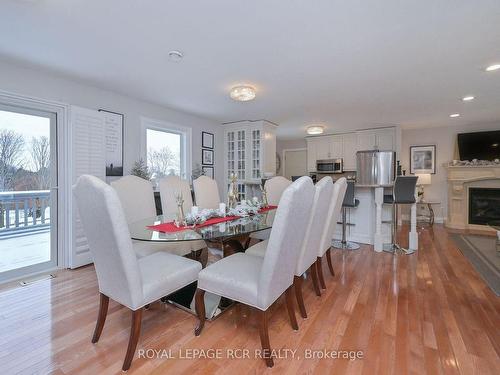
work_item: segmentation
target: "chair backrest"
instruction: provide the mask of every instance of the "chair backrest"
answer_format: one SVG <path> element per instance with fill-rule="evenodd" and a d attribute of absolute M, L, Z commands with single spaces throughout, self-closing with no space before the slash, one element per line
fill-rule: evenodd
<path fill-rule="evenodd" d="M 334 183 L 333 191 L 331 195 L 330 202 L 328 210 L 327 219 L 328 223 L 325 225 L 328 229 L 324 231 L 321 242 L 318 254 L 319 257 L 323 256 L 327 250 L 331 247 L 332 238 L 337 224 L 337 220 L 339 217 L 347 187 L 347 181 L 345 177 L 342 177 Z"/>
<path fill-rule="evenodd" d="M 302 177 L 290 185 L 283 193 L 275 216 L 263 262 L 258 289 L 258 304 L 266 309 L 292 284 L 298 257 L 304 240 L 305 229 L 309 221 L 314 193 L 314 186 L 310 177 Z"/>
<path fill-rule="evenodd" d="M 394 203 L 412 204 L 416 202 L 415 195 L 416 185 L 418 178 L 417 176 L 397 176 L 394 183 L 393 192 Z"/>
<path fill-rule="evenodd" d="M 355 205 L 355 182 L 351 180 L 352 181 L 347 181 L 347 186 L 343 201 L 343 206 L 354 207 Z"/>
<path fill-rule="evenodd" d="M 324 203 L 330 201 L 333 191 L 333 180 L 328 176 L 321 179 L 315 186 L 315 191 L 312 206 L 312 213 L 309 221 L 301 250 L 298 259 L 295 275 L 300 276 L 316 261 L 317 255 L 320 248 L 322 237 L 325 231 L 329 230 L 327 217 L 329 208 L 329 204 Z"/>
<path fill-rule="evenodd" d="M 94 262 L 100 292 L 120 303 L 131 308 L 140 304 L 143 298 L 142 289 L 142 281 L 136 256 L 133 249 L 130 235 L 125 216 L 119 197 L 113 188 L 94 176 L 81 175 L 73 189 L 78 211 Z"/>
<path fill-rule="evenodd" d="M 182 179 L 178 176 L 168 176 L 161 179 L 158 184 L 161 198 L 162 210 L 163 215 L 170 218 L 175 218 L 177 211 L 176 195 L 181 192 L 184 200 L 183 207 L 185 214 L 189 213 L 193 204 L 189 182 Z"/>
<path fill-rule="evenodd" d="M 111 182 L 111 185 L 115 190 L 121 202 L 125 215 L 128 224 L 151 217 L 156 216 L 156 208 L 154 199 L 154 195 L 152 183 L 149 181 L 133 175 L 129 175 L 123 177 L 118 180 Z"/>
<path fill-rule="evenodd" d="M 269 205 L 278 205 L 281 197 L 284 191 L 292 182 L 284 177 L 280 176 L 277 176 L 265 181 L 264 187 L 267 194 L 267 198 Z"/>
<path fill-rule="evenodd" d="M 219 209 L 220 198 L 217 183 L 215 180 L 210 178 L 206 176 L 201 176 L 193 181 L 193 188 L 195 196 L 196 205 L 201 208 L 214 209 Z"/>

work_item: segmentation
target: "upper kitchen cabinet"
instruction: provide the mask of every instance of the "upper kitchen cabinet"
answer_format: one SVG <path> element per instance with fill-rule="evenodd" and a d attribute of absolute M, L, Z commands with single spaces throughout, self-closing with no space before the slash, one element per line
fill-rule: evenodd
<path fill-rule="evenodd" d="M 375 129 L 365 130 L 349 133 L 306 138 L 307 146 L 307 166 L 309 172 L 316 172 L 316 160 L 342 158 L 344 162 L 344 171 L 356 171 L 356 152 L 362 150 L 371 150 L 375 149 L 384 150 L 392 150 L 397 151 L 396 144 L 396 128 L 383 128 L 381 129 Z"/>
<path fill-rule="evenodd" d="M 366 150 L 372 150 L 376 149 L 385 151 L 390 150 L 396 150 L 396 141 L 395 143 L 396 135 L 395 128 L 384 128 L 380 129 L 376 129 L 366 130 L 356 132 L 357 136 L 357 151 Z"/>
<path fill-rule="evenodd" d="M 331 138 L 330 136 L 326 136 L 324 137 L 319 137 L 317 138 L 315 143 L 316 151 L 316 159 L 318 160 L 322 160 L 331 158 Z"/>
<path fill-rule="evenodd" d="M 224 125 L 224 173 L 227 183 L 232 174 L 236 175 L 240 199 L 246 199 L 246 186 L 250 183 L 259 184 L 262 178 L 266 176 L 274 176 L 276 173 L 276 125 L 264 120 L 258 121 L 242 121 Z"/>
<path fill-rule="evenodd" d="M 356 171 L 356 163 L 357 141 L 357 135 L 354 133 L 343 134 L 343 148 L 344 170 L 347 171 Z"/>

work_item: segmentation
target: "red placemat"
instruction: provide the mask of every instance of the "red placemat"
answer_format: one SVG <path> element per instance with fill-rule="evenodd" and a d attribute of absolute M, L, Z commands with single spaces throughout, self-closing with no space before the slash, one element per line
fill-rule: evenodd
<path fill-rule="evenodd" d="M 259 210 L 259 213 L 265 212 L 276 209 L 277 207 L 278 206 L 273 206 L 269 205 L 269 206 L 262 208 Z"/>
<path fill-rule="evenodd" d="M 168 222 L 156 225 L 146 227 L 154 231 L 165 232 L 176 232 L 185 230 L 194 228 L 190 227 L 176 227 L 173 221 L 172 222 Z M 204 222 L 195 226 L 197 228 L 211 225 L 223 222 L 234 220 L 240 218 L 236 216 L 227 216 L 225 217 L 215 218 L 211 218 Z"/>
<path fill-rule="evenodd" d="M 220 223 L 235 220 L 240 218 L 237 216 L 227 216 L 225 217 L 215 218 L 211 218 L 204 222 L 195 226 L 194 228 L 190 227 L 177 227 L 173 221 L 159 224 L 151 226 L 147 226 L 147 228 L 154 231 L 170 233 L 191 229 L 207 226 Z M 259 210 L 259 214 L 260 213 L 266 212 L 277 208 L 277 206 L 268 206 Z"/>

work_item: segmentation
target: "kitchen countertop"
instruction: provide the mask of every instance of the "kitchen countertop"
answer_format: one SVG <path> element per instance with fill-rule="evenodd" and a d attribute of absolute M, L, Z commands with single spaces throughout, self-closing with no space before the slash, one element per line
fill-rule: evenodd
<path fill-rule="evenodd" d="M 375 188 L 381 188 L 379 187 L 386 188 L 392 188 L 393 186 L 393 184 L 375 185 L 364 185 L 355 183 L 355 186 L 358 187 Z"/>

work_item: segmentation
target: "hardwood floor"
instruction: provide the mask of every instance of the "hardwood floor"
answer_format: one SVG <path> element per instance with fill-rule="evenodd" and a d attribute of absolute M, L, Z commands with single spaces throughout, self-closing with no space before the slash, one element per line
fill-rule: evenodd
<path fill-rule="evenodd" d="M 296 305 L 299 329 L 296 333 L 291 329 L 283 298 L 270 312 L 269 331 L 272 348 L 297 350 L 295 359 L 276 358 L 274 368 L 267 369 L 263 360 L 253 358 L 254 350 L 260 349 L 258 316 L 252 309 L 239 305 L 213 322 L 207 322 L 201 335 L 195 338 L 194 331 L 197 320 L 194 316 L 171 306 L 155 303 L 143 313 L 142 331 L 136 355 L 129 374 L 200 374 L 209 373 L 232 374 L 276 373 L 357 374 L 500 374 L 500 298 L 495 296 L 456 247 L 442 226 L 436 225 L 433 230 L 426 229 L 421 232 L 419 252 L 412 256 L 374 253 L 368 245 L 355 252 L 332 251 L 334 278 L 323 263 L 326 287 L 320 298 L 316 296 L 310 278 L 302 283 L 308 319 L 300 319 Z M 95 273 L 91 266 L 79 270 L 58 272 L 57 278 L 0 292 L 0 374 L 116 374 L 120 373 L 130 331 L 130 311 L 110 300 L 108 316 L 99 342 L 94 345 L 91 340 L 98 312 L 99 298 Z M 304 359 L 305 349 L 363 351 L 363 359 Z M 193 349 L 207 350 L 212 348 L 222 349 L 224 359 L 168 359 L 163 357 L 169 349 L 173 356 L 186 355 Z M 225 349 L 250 349 L 251 359 L 226 359 Z M 158 350 L 163 355 L 152 359 L 138 358 L 141 349 Z"/>

